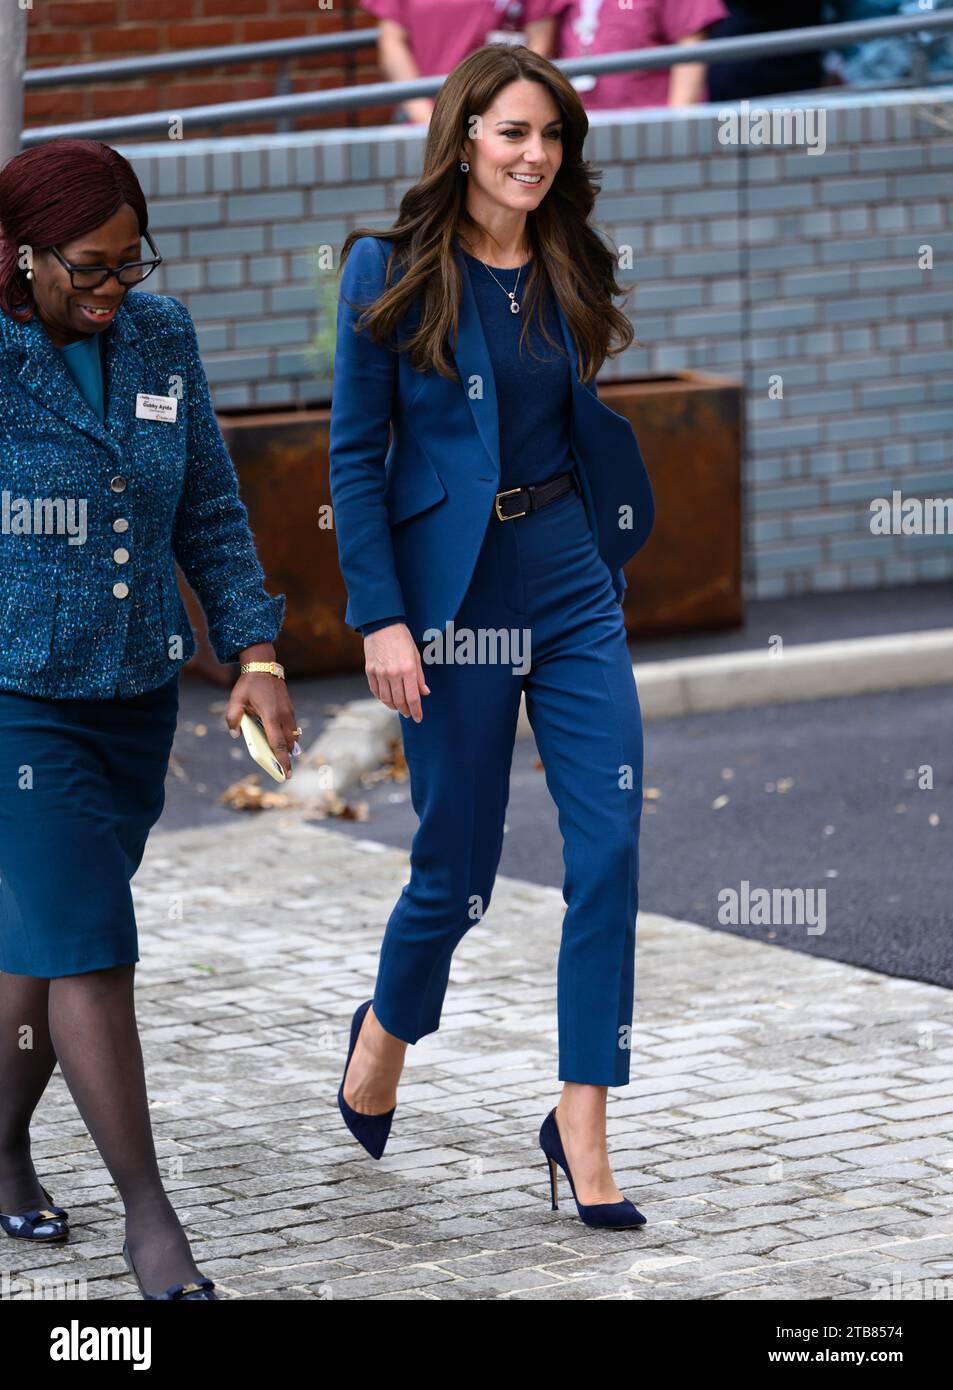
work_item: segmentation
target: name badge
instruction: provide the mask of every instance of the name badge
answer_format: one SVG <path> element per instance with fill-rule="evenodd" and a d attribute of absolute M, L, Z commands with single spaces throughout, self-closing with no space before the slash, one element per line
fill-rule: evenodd
<path fill-rule="evenodd" d="M 141 393 L 136 396 L 136 418 L 168 422 L 172 423 L 176 421 L 178 401 L 176 397 L 145 394 Z"/>

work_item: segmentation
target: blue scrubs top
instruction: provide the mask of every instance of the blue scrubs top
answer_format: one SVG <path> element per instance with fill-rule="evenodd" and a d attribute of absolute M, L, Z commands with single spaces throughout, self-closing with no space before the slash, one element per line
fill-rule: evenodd
<path fill-rule="evenodd" d="M 100 339 L 105 339 L 105 334 L 99 333 L 82 338 L 59 349 L 65 364 L 83 396 L 102 422 L 105 418 L 104 374 Z"/>

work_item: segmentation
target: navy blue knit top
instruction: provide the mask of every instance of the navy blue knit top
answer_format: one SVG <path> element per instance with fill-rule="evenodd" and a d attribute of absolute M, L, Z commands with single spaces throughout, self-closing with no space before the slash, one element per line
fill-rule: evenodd
<path fill-rule="evenodd" d="M 571 378 L 569 361 L 562 338 L 558 315 L 547 285 L 542 304 L 546 329 L 555 346 L 547 344 L 532 316 L 525 346 L 520 350 L 519 342 L 527 312 L 525 293 L 533 261 L 509 270 L 487 265 L 464 251 L 492 365 L 498 404 L 501 469 L 500 490 L 540 482 L 570 467 Z M 515 290 L 522 309 L 518 315 L 511 312 L 507 292 Z"/>
<path fill-rule="evenodd" d="M 491 361 L 498 404 L 501 472 L 499 490 L 540 482 L 572 467 L 570 444 L 571 412 L 571 369 L 551 292 L 546 284 L 541 305 L 547 331 L 554 345 L 546 342 L 533 314 L 527 334 L 528 342 L 520 349 L 520 339 L 527 311 L 524 293 L 533 261 L 513 269 L 492 268 L 492 275 L 481 260 L 464 253 Z M 399 615 L 363 625 L 360 629 L 363 635 L 404 619 Z M 522 309 L 518 314 L 511 312 L 507 292 L 515 290 Z"/>

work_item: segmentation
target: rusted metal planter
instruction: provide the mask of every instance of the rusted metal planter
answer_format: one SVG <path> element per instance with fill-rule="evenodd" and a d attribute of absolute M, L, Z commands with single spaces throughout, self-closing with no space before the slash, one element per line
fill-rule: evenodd
<path fill-rule="evenodd" d="M 656 520 L 650 540 L 625 568 L 628 585 L 623 607 L 628 631 L 653 636 L 735 627 L 743 623 L 741 470 L 743 417 L 741 385 L 724 377 L 685 371 L 667 376 L 637 378 L 598 386 L 600 399 L 632 423 L 651 479 L 656 503 Z"/>
<path fill-rule="evenodd" d="M 599 397 L 634 425 L 656 497 L 656 524 L 650 541 L 625 569 L 629 584 L 623 609 L 629 631 L 655 635 L 738 626 L 743 620 L 741 568 L 741 386 L 728 379 L 693 371 L 600 384 Z M 222 414 L 220 423 L 236 468 L 270 592 L 287 594 L 286 620 L 280 639 L 280 655 L 290 675 L 308 675 L 363 666 L 363 639 L 344 624 L 346 592 L 339 570 L 329 487 L 329 409 L 274 413 Z M 235 668 L 221 668 L 208 647 L 203 616 L 192 594 L 185 595 L 200 649 L 190 666 L 210 679 L 229 680 Z"/>

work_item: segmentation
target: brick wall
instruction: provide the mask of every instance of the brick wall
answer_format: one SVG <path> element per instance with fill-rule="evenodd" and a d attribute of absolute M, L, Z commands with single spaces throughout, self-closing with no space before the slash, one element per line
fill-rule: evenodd
<path fill-rule="evenodd" d="M 377 21 L 353 0 L 338 0 L 329 10 L 303 0 L 61 0 L 50 4 L 36 3 L 28 15 L 28 69 L 138 57 L 184 49 L 265 41 L 375 27 Z M 279 67 L 275 62 L 233 67 L 221 66 L 79 86 L 27 90 L 25 125 L 40 126 L 162 110 L 177 113 L 190 106 L 274 96 Z M 311 91 L 382 80 L 373 43 L 357 51 L 296 60 L 287 66 L 291 92 Z M 376 124 L 389 119 L 390 107 L 297 120 L 295 129 Z M 273 122 L 234 127 L 235 133 L 274 130 Z M 204 131 L 195 126 L 188 135 L 228 133 L 230 127 Z"/>
<path fill-rule="evenodd" d="M 747 413 L 745 477 L 746 578 L 752 597 L 953 577 L 951 536 L 871 536 L 868 503 L 897 487 L 914 496 L 953 496 L 953 297 L 951 209 L 953 153 L 953 87 L 922 94 L 828 97 L 827 153 L 816 157 L 791 149 L 729 149 L 719 144 L 714 107 L 687 116 L 661 112 L 594 116 L 586 153 L 604 173 L 597 219 L 616 245 L 635 247 L 635 268 L 619 276 L 636 288 L 629 305 L 640 343 L 605 367 L 602 379 L 683 368 L 715 371 L 745 382 Z M 326 402 L 330 391 L 306 352 L 319 324 L 312 249 L 323 244 L 337 253 L 348 230 L 361 223 L 386 228 L 421 166 L 422 134 L 407 126 L 355 132 L 123 147 L 144 181 L 158 244 L 171 263 L 149 285 L 184 298 L 194 315 L 219 408 Z M 918 270 L 919 247 L 933 247 L 934 270 Z M 770 399 L 769 382 L 783 380 L 783 399 Z"/>

